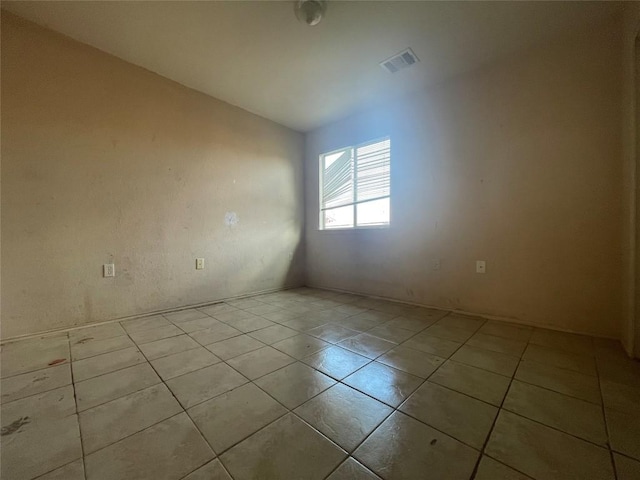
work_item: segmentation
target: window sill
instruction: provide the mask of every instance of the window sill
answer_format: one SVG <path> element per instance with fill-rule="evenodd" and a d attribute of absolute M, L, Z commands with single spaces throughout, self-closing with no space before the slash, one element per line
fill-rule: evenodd
<path fill-rule="evenodd" d="M 382 225 L 378 226 L 362 226 L 358 227 L 338 228 L 322 229 L 318 228 L 317 231 L 320 232 L 348 232 L 352 231 L 371 230 L 389 230 L 391 226 L 389 225 Z"/>

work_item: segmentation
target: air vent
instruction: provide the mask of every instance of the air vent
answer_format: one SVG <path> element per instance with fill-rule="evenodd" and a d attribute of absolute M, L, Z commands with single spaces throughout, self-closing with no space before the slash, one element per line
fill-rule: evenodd
<path fill-rule="evenodd" d="M 407 68 L 419 61 L 414 52 L 409 48 L 387 59 L 380 63 L 380 66 L 386 70 L 391 73 L 395 73 L 400 70 Z"/>

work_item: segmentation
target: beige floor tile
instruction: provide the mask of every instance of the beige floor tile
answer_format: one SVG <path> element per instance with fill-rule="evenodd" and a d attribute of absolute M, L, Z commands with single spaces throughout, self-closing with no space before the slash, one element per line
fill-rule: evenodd
<path fill-rule="evenodd" d="M 361 332 L 367 331 L 390 320 L 395 316 L 391 315 L 386 315 L 381 319 L 377 316 L 370 313 L 369 311 L 363 313 L 348 317 L 341 320 L 339 324 L 347 328 Z"/>
<path fill-rule="evenodd" d="M 295 412 L 314 427 L 348 452 L 353 451 L 393 410 L 386 405 L 343 384 L 337 384 L 313 398 L 297 408 Z"/>
<path fill-rule="evenodd" d="M 0 415 L 2 423 L 2 436 L 9 435 L 17 435 L 21 434 L 25 426 L 31 424 L 45 423 L 53 420 L 67 417 L 76 413 L 73 386 L 69 385 L 52 390 L 4 404 L 0 408 Z"/>
<path fill-rule="evenodd" d="M 184 477 L 184 480 L 232 480 L 232 479 L 224 467 L 218 459 L 212 461 L 201 467 L 186 477 Z"/>
<path fill-rule="evenodd" d="M 129 334 L 147 329 L 161 327 L 165 326 L 170 325 L 169 321 L 161 315 L 153 315 L 155 316 L 146 317 L 124 321 L 120 323 L 123 327 Z"/>
<path fill-rule="evenodd" d="M 72 384 L 71 371 L 71 367 L 69 363 L 59 365 L 2 379 L 0 383 L 1 401 L 2 404 L 23 398 L 28 396 L 37 394 L 68 385 Z"/>
<path fill-rule="evenodd" d="M 486 320 L 482 318 L 458 314 L 453 313 L 446 316 L 439 320 L 436 325 L 448 326 L 470 331 L 470 332 L 474 332 L 478 330 L 486 321 Z"/>
<path fill-rule="evenodd" d="M 578 354 L 594 356 L 594 349 L 592 337 L 581 335 L 550 330 L 546 329 L 536 328 L 533 333 L 530 339 L 530 343 L 548 347 L 567 352 Z"/>
<path fill-rule="evenodd" d="M 282 309 L 274 312 L 266 313 L 261 315 L 262 317 L 277 323 L 281 323 L 298 317 L 300 314 L 290 311 Z"/>
<path fill-rule="evenodd" d="M 292 414 L 288 414 L 251 436 L 222 455 L 221 460 L 235 480 L 245 480 L 259 478 L 265 480 L 293 479 L 298 478 L 308 480 L 323 479 L 346 457 L 346 453 Z"/>
<path fill-rule="evenodd" d="M 106 324 L 89 327 L 80 328 L 69 332 L 69 339 L 72 344 L 89 340 L 103 339 L 126 335 L 126 332 L 119 323 L 115 322 Z"/>
<path fill-rule="evenodd" d="M 484 370 L 448 360 L 428 379 L 431 381 L 440 385 L 465 394 L 494 405 L 500 406 L 510 382 L 509 378 Z"/>
<path fill-rule="evenodd" d="M 534 329 L 528 326 L 511 324 L 502 322 L 489 320 L 478 331 L 479 333 L 511 339 L 528 342 Z"/>
<path fill-rule="evenodd" d="M 335 307 L 335 310 L 344 313 L 348 314 L 348 316 L 352 316 L 367 311 L 368 308 L 355 305 L 351 303 L 346 303 L 339 306 Z"/>
<path fill-rule="evenodd" d="M 328 323 L 307 331 L 308 334 L 330 343 L 336 343 L 355 336 L 359 334 L 360 332 L 343 327 L 333 323 Z"/>
<path fill-rule="evenodd" d="M 216 327 L 216 326 L 221 325 L 227 325 L 217 320 L 210 317 L 205 316 L 204 318 L 200 318 L 179 323 L 178 326 L 181 330 L 187 333 L 191 333 Z"/>
<path fill-rule="evenodd" d="M 275 348 L 295 358 L 300 359 L 304 358 L 332 345 L 332 344 L 306 334 L 303 334 L 285 339 L 272 345 Z"/>
<path fill-rule="evenodd" d="M 253 380 L 263 376 L 285 366 L 295 362 L 295 359 L 269 346 L 266 346 L 236 357 L 226 362 L 249 379 Z"/>
<path fill-rule="evenodd" d="M 333 346 L 328 348 L 307 357 L 301 361 L 324 373 L 338 380 L 340 380 L 354 372 L 372 360 L 337 346 Z"/>
<path fill-rule="evenodd" d="M 218 314 L 227 312 L 238 311 L 239 309 L 223 302 L 204 307 L 198 307 L 197 310 L 206 314 L 210 316 L 214 316 Z"/>
<path fill-rule="evenodd" d="M 406 340 L 415 335 L 415 331 L 405 329 L 386 323 L 373 328 L 366 333 L 397 344 L 401 343 Z"/>
<path fill-rule="evenodd" d="M 253 332 L 267 327 L 276 325 L 275 323 L 259 316 L 255 316 L 255 317 L 238 320 L 236 321 L 228 322 L 228 326 L 229 325 L 245 333 Z"/>
<path fill-rule="evenodd" d="M 241 331 L 219 321 L 219 324 L 211 328 L 190 333 L 189 335 L 200 344 L 204 346 L 208 345 L 239 336 L 244 335 Z"/>
<path fill-rule="evenodd" d="M 594 403 L 600 404 L 601 400 L 600 391 L 597 378 L 571 371 L 550 366 L 536 362 L 522 361 L 519 366 L 514 378 L 529 383 L 561 393 Z"/>
<path fill-rule="evenodd" d="M 638 409 L 633 413 L 626 413 L 618 411 L 605 409 L 606 419 L 610 442 L 612 450 L 633 458 L 640 461 L 640 417 L 638 414 Z"/>
<path fill-rule="evenodd" d="M 135 365 L 147 361 L 137 347 L 131 347 L 125 349 L 96 356 L 78 361 L 72 362 L 73 378 L 76 383 L 77 382 Z"/>
<path fill-rule="evenodd" d="M 287 409 L 277 402 L 254 384 L 248 383 L 200 404 L 188 410 L 189 415 L 216 453 L 220 454 L 278 418 L 287 413 Z"/>
<path fill-rule="evenodd" d="M 181 478 L 213 458 L 213 453 L 186 413 L 181 413 L 96 452 L 87 456 L 85 460 L 87 480 L 139 479 L 172 480 Z"/>
<path fill-rule="evenodd" d="M 335 384 L 335 380 L 317 371 L 302 363 L 297 362 L 258 379 L 255 382 L 258 386 L 285 406 L 290 409 L 295 408 L 311 398 Z"/>
<path fill-rule="evenodd" d="M 637 413 L 640 402 L 640 384 L 637 386 L 632 386 L 601 380 L 600 384 L 605 408 L 628 413 Z"/>
<path fill-rule="evenodd" d="M 429 476 L 435 479 L 466 480 L 471 477 L 479 453 L 471 448 L 432 428 L 399 412 L 395 412 L 374 431 L 354 453 L 354 457 L 377 474 L 386 480 L 424 478 L 425 472 L 429 472 Z"/>
<path fill-rule="evenodd" d="M 36 478 L 38 480 L 85 480 L 84 464 L 82 459 L 79 459 L 56 469 L 44 475 Z"/>
<path fill-rule="evenodd" d="M 166 318 L 171 322 L 175 324 L 183 324 L 181 323 L 209 317 L 206 313 L 196 309 L 188 309 L 175 312 L 169 313 L 162 315 Z"/>
<path fill-rule="evenodd" d="M 530 480 L 531 478 L 485 455 L 484 455 L 481 460 L 474 480 Z"/>
<path fill-rule="evenodd" d="M 396 346 L 396 344 L 365 333 L 363 333 L 353 337 L 342 341 L 337 344 L 339 346 L 371 359 L 374 359 Z"/>
<path fill-rule="evenodd" d="M 602 379 L 609 381 L 636 387 L 640 385 L 640 361 L 627 358 L 613 357 L 599 357 L 597 360 L 599 374 Z"/>
<path fill-rule="evenodd" d="M 617 476 L 618 480 L 636 480 L 640 479 L 640 462 L 621 455 L 616 453 L 613 454 L 615 463 Z"/>
<path fill-rule="evenodd" d="M 77 414 L 59 418 L 55 418 L 45 421 L 36 421 L 22 424 L 19 428 L 15 430 L 16 423 L 6 416 L 2 415 L 3 434 L 0 447 L 0 478 L 15 480 L 27 480 L 51 471 L 82 457 L 82 451 Z"/>
<path fill-rule="evenodd" d="M 216 313 L 211 316 L 222 322 L 227 323 L 231 323 L 240 320 L 251 318 L 256 318 L 257 316 L 243 310 L 236 310 L 232 311 L 228 311 L 220 313 Z"/>
<path fill-rule="evenodd" d="M 414 332 L 414 334 L 419 332 L 432 325 L 437 320 L 426 320 L 415 318 L 404 317 L 400 316 L 402 317 L 397 317 L 381 325 L 385 325 L 400 328 Z"/>
<path fill-rule="evenodd" d="M 228 339 L 207 346 L 206 348 L 223 360 L 227 360 L 263 347 L 266 346 L 262 343 L 246 334 Z"/>
<path fill-rule="evenodd" d="M 350 457 L 342 463 L 326 480 L 379 480 L 380 478 L 353 458 Z"/>
<path fill-rule="evenodd" d="M 293 329 L 280 325 L 273 325 L 265 328 L 254 331 L 249 334 L 252 337 L 268 345 L 272 345 L 274 343 L 299 334 L 299 332 Z"/>
<path fill-rule="evenodd" d="M 329 321 L 323 318 L 321 319 L 315 317 L 311 317 L 304 315 L 301 316 L 287 321 L 282 322 L 282 325 L 296 330 L 300 332 L 305 332 L 326 324 Z"/>
<path fill-rule="evenodd" d="M 253 298 L 241 298 L 239 299 L 225 301 L 225 303 L 234 307 L 242 309 L 254 308 L 265 304 Z"/>
<path fill-rule="evenodd" d="M 614 475 L 608 450 L 503 410 L 499 415 L 486 448 L 486 453 L 503 463 L 536 479 L 554 480 L 559 479 L 586 479 L 613 480 Z"/>
<path fill-rule="evenodd" d="M 499 409 L 470 397 L 427 381 L 412 394 L 399 408 L 403 412 L 447 434 L 460 441 L 477 449 L 481 450 L 492 426 Z"/>
<path fill-rule="evenodd" d="M 473 335 L 473 331 L 459 328 L 448 325 L 444 325 L 437 323 L 425 329 L 422 333 L 455 342 L 465 342 Z"/>
<path fill-rule="evenodd" d="M 607 447 L 607 435 L 601 406 L 539 387 L 514 380 L 511 385 L 503 406 L 504 408 L 520 415 L 570 434 Z"/>
<path fill-rule="evenodd" d="M 89 379 L 75 384 L 75 390 L 77 407 L 79 412 L 130 394 L 157 384 L 162 382 L 154 370 L 148 363 L 141 363 L 141 364 L 123 369 L 118 371 Z"/>
<path fill-rule="evenodd" d="M 451 360 L 468 365 L 473 366 L 509 377 L 513 376 L 519 362 L 519 358 L 517 357 L 480 348 L 469 345 L 463 345 L 455 354 L 451 356 Z"/>
<path fill-rule="evenodd" d="M 208 350 L 203 347 L 188 350 L 164 357 L 151 361 L 152 366 L 165 381 L 178 376 L 195 371 L 208 366 L 220 363 L 220 359 Z"/>
<path fill-rule="evenodd" d="M 556 367 L 574 371 L 587 375 L 597 376 L 595 360 L 593 357 L 563 352 L 552 348 L 533 344 L 529 344 L 523 355 L 523 360 L 539 362 Z"/>
<path fill-rule="evenodd" d="M 376 362 L 372 362 L 344 379 L 343 383 L 353 387 L 391 406 L 396 407 L 410 395 L 423 381 L 423 379 Z"/>
<path fill-rule="evenodd" d="M 280 308 L 275 306 L 261 303 L 262 304 L 249 308 L 244 309 L 252 314 L 261 316 L 265 314 L 270 313 L 276 312 L 282 310 Z"/>
<path fill-rule="evenodd" d="M 179 413 L 182 409 L 171 393 L 164 384 L 159 384 L 117 399 L 85 411 L 79 414 L 82 437 L 85 454 L 93 452 Z"/>
<path fill-rule="evenodd" d="M 167 325 L 161 327 L 142 330 L 133 332 L 129 334 L 132 340 L 138 345 L 166 338 L 177 336 L 183 334 L 182 330 L 174 325 Z"/>
<path fill-rule="evenodd" d="M 432 374 L 446 359 L 417 350 L 402 346 L 397 346 L 377 359 L 378 362 L 390 366 L 394 368 L 422 378 L 426 378 Z"/>
<path fill-rule="evenodd" d="M 422 332 L 403 343 L 402 345 L 411 348 L 439 356 L 443 358 L 448 358 L 463 344 L 460 342 L 455 342 L 437 337 L 432 336 Z"/>
<path fill-rule="evenodd" d="M 473 346 L 496 352 L 520 357 L 524 351 L 527 345 L 526 341 L 519 340 L 481 333 L 477 333 L 467 341 L 467 344 Z"/>
<path fill-rule="evenodd" d="M 200 347 L 201 346 L 188 335 L 181 335 L 179 336 L 172 337 L 165 339 L 159 340 L 141 345 L 140 349 L 149 361 L 159 358 L 191 349 Z"/>
<path fill-rule="evenodd" d="M 39 338 L 2 345 L 1 350 L 1 376 L 6 377 L 31 372 L 69 361 L 70 357 L 69 342 L 66 335 L 62 336 Z"/>
<path fill-rule="evenodd" d="M 405 313 L 404 316 L 411 318 L 426 320 L 434 323 L 443 317 L 451 313 L 450 311 L 419 307 Z"/>
<path fill-rule="evenodd" d="M 73 360 L 75 361 L 105 353 L 116 351 L 135 346 L 131 339 L 127 336 L 119 336 L 116 337 L 98 340 L 90 340 L 84 343 L 71 345 L 71 355 Z"/>
<path fill-rule="evenodd" d="M 248 382 L 246 378 L 224 363 L 218 363 L 169 380 L 166 383 L 185 409 L 189 408 L 209 399 L 238 387 Z"/>

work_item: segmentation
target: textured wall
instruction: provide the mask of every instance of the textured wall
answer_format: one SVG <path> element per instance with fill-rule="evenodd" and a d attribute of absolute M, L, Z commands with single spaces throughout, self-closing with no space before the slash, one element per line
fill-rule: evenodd
<path fill-rule="evenodd" d="M 368 111 L 312 132 L 307 138 L 306 171 L 307 226 L 306 233 L 308 284 L 390 297 L 418 303 L 510 318 L 517 321 L 574 331 L 618 337 L 624 312 L 624 249 L 625 201 L 621 147 L 621 47 L 618 18 L 595 29 L 567 37 L 388 106 Z M 318 154 L 389 134 L 392 142 L 392 225 L 388 230 L 318 231 Z M 487 274 L 475 274 L 475 260 L 487 261 Z M 440 259 L 440 270 L 432 267 Z"/>
<path fill-rule="evenodd" d="M 2 338 L 215 300 L 304 282 L 301 237 L 303 233 L 302 159 L 304 139 L 300 134 L 182 86 L 89 47 L 2 12 Z M 115 262 L 116 278 L 102 278 L 102 263 Z M 206 257 L 206 270 L 195 271 L 195 257 Z M 234 212 L 238 223 L 229 220 Z"/>

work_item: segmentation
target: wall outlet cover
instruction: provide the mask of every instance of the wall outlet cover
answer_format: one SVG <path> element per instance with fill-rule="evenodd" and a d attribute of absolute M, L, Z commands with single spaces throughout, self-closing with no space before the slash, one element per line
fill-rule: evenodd
<path fill-rule="evenodd" d="M 103 267 L 103 276 L 106 277 L 115 277 L 115 265 L 113 264 L 104 264 Z"/>

